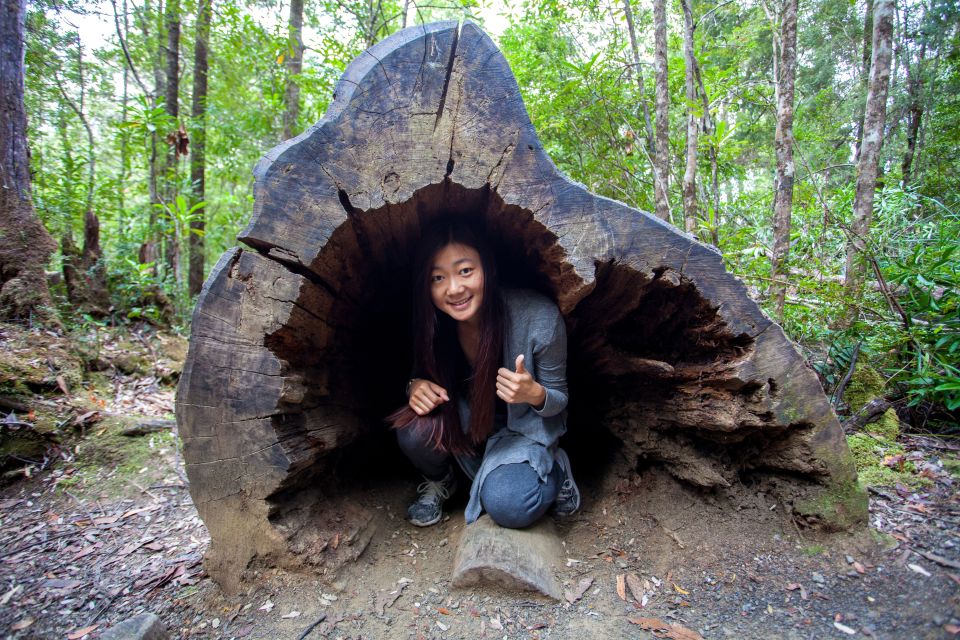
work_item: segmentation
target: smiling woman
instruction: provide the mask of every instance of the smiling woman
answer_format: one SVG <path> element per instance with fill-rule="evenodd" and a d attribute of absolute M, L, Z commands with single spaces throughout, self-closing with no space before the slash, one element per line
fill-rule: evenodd
<path fill-rule="evenodd" d="M 458 220 L 442 219 L 422 236 L 414 262 L 414 377 L 408 385 L 408 406 L 390 417 L 398 430 L 398 441 L 403 452 L 424 477 L 415 501 L 408 510 L 408 519 L 416 526 L 428 526 L 441 521 L 443 504 L 457 486 L 453 460 L 472 484 L 465 518 L 470 524 L 485 510 L 499 525 L 517 528 L 535 523 L 555 502 L 558 515 L 570 515 L 579 508 L 580 497 L 565 453 L 557 445 L 566 428 L 566 328 L 557 306 L 534 291 L 508 289 L 501 292 L 494 257 L 483 234 Z"/>

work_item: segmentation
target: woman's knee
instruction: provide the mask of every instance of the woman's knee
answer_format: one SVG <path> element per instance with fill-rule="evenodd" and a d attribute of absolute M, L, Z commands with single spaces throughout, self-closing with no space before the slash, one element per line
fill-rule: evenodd
<path fill-rule="evenodd" d="M 504 464 L 487 474 L 480 492 L 480 498 L 484 509 L 498 525 L 509 528 L 523 528 L 531 525 L 544 515 L 556 498 L 558 487 L 552 472 L 545 483 L 540 479 L 538 474 L 528 463 Z"/>

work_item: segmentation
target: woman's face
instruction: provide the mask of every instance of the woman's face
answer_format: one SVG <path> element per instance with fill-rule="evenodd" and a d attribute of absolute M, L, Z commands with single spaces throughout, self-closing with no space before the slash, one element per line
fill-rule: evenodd
<path fill-rule="evenodd" d="M 484 280 L 484 272 L 479 254 L 474 248 L 455 242 L 444 247 L 434 255 L 431 274 L 431 296 L 435 307 L 457 321 L 474 323 L 479 321 L 479 311 L 483 302 Z"/>

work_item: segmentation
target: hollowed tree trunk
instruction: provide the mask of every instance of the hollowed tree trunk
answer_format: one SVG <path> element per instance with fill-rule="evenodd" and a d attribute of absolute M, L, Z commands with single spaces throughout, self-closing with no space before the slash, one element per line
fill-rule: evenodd
<path fill-rule="evenodd" d="M 352 444 L 383 428 L 383 416 L 404 401 L 403 390 L 410 363 L 410 260 L 423 223 L 443 214 L 483 219 L 494 240 L 505 284 L 538 288 L 556 298 L 570 328 L 571 434 L 607 428 L 633 454 L 699 487 L 724 487 L 746 472 L 775 473 L 790 478 L 794 510 L 814 518 L 858 517 L 863 504 L 842 433 L 817 380 L 779 327 L 764 317 L 738 280 L 724 271 L 719 254 L 650 215 L 592 194 L 557 171 L 537 138 L 508 65 L 489 38 L 474 25 L 448 22 L 408 28 L 360 55 L 345 72 L 325 118 L 302 135 L 273 149 L 256 168 L 254 218 L 239 237 L 250 249 L 230 249 L 210 274 L 195 311 L 190 349 L 176 404 L 192 495 L 213 539 L 206 568 L 230 591 L 251 561 L 330 568 L 362 551 L 369 515 L 341 500 L 335 462 Z"/>

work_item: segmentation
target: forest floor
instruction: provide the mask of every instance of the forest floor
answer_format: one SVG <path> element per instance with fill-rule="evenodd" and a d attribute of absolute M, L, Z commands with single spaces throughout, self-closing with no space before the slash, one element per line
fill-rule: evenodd
<path fill-rule="evenodd" d="M 568 594 L 563 604 L 495 589 L 455 590 L 449 582 L 457 541 L 463 530 L 463 494 L 450 503 L 450 515 L 434 527 L 419 530 L 402 520 L 416 481 L 401 465 L 369 475 L 356 488 L 355 501 L 375 514 L 375 533 L 359 559 L 333 575 L 305 575 L 264 568 L 255 573 L 243 592 L 227 598 L 204 572 L 201 560 L 209 539 L 189 496 L 172 418 L 175 379 L 185 350 L 182 339 L 145 330 L 69 337 L 0 324 L 0 400 L 4 412 L 2 462 L 5 473 L 0 502 L 0 632 L 12 638 L 97 638 L 112 625 L 145 610 L 159 614 L 174 638 L 300 638 L 309 629 L 308 638 L 559 638 L 614 637 L 649 638 L 951 638 L 960 634 L 960 483 L 956 472 L 959 447 L 930 436 L 903 435 L 898 439 L 925 486 L 872 489 L 869 527 L 855 533 L 829 534 L 799 528 L 763 481 L 705 495 L 680 484 L 656 467 L 639 472 L 626 460 L 613 460 L 603 471 L 578 475 L 585 502 L 581 513 L 557 524 L 567 561 L 558 574 Z"/>

